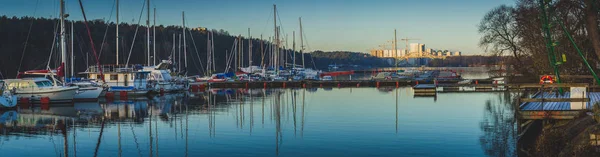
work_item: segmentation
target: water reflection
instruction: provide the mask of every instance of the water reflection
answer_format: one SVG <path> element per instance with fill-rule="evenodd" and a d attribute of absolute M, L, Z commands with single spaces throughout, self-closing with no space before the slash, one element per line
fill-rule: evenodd
<path fill-rule="evenodd" d="M 480 138 L 480 143 L 487 156 L 496 156 L 500 157 L 509 156 L 517 156 L 517 151 L 516 147 L 517 143 L 516 136 L 517 138 L 517 123 L 516 121 L 514 101 L 518 96 L 517 94 L 513 94 L 506 92 L 508 93 L 497 94 L 498 97 L 487 100 L 484 105 L 484 118 L 480 123 L 480 127 L 484 134 Z"/>
<path fill-rule="evenodd" d="M 321 90 L 313 89 L 214 89 L 201 93 L 184 93 L 129 100 L 101 101 L 90 103 L 79 103 L 63 106 L 54 106 L 44 109 L 38 106 L 2 112 L 0 118 L 0 141 L 5 141 L 0 149 L 11 149 L 9 156 L 197 156 L 315 156 L 323 155 L 336 156 L 480 156 L 482 152 L 489 156 L 511 156 L 514 151 L 511 139 L 515 133 L 510 131 L 510 106 L 505 106 L 511 97 L 501 93 L 479 95 L 467 103 L 473 103 L 467 108 L 451 102 L 472 97 L 468 95 L 440 95 L 437 102 L 426 98 L 414 99 L 410 88 L 394 88 L 384 89 L 366 88 Z M 448 113 L 460 113 L 474 107 L 483 117 L 464 117 L 448 115 Z M 26 151 L 27 144 L 40 151 Z M 442 144 L 435 141 L 441 138 L 447 139 Z M 463 137 L 461 132 L 469 132 L 468 137 Z M 476 126 L 465 125 L 464 122 L 472 122 Z M 433 146 L 437 151 L 429 151 Z"/>

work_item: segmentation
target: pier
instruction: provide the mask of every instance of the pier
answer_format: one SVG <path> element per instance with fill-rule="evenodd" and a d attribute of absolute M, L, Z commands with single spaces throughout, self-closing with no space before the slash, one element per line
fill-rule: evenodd
<path fill-rule="evenodd" d="M 594 104 L 600 102 L 600 92 L 589 92 L 591 88 L 586 84 L 555 84 L 551 85 L 523 85 L 523 87 L 536 87 L 540 90 L 531 96 L 519 99 L 520 103 L 518 105 L 520 118 L 524 120 L 538 120 L 545 119 L 564 120 L 575 119 L 584 113 L 592 110 Z M 564 93 L 560 93 L 554 89 L 563 88 Z M 597 90 L 598 87 L 593 87 Z"/>
<path fill-rule="evenodd" d="M 436 81 L 432 80 L 408 81 L 404 81 L 386 80 L 382 81 L 366 80 L 346 80 L 324 81 L 313 81 L 305 80 L 303 81 L 247 81 L 225 82 L 215 82 L 209 83 L 208 87 L 213 88 L 303 88 L 326 87 L 338 87 L 342 88 L 347 87 L 394 87 L 413 86 L 421 84 L 438 84 L 438 86 L 453 86 L 459 82 L 458 80 L 440 80 Z M 490 86 L 491 88 L 493 81 L 491 80 L 478 80 L 477 82 L 482 85 L 479 87 Z M 469 84 L 465 84 L 464 86 L 469 86 Z"/>

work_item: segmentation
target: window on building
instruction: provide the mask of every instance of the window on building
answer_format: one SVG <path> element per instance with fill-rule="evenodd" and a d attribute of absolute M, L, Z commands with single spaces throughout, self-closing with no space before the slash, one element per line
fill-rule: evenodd
<path fill-rule="evenodd" d="M 110 80 L 118 80 L 118 75 L 110 75 Z"/>

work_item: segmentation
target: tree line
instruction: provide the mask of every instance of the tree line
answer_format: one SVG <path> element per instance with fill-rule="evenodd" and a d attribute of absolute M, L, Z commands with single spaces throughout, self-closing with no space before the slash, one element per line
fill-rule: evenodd
<path fill-rule="evenodd" d="M 2 78 L 14 78 L 18 71 L 51 68 L 55 68 L 59 66 L 60 53 L 58 45 L 60 24 L 58 19 L 25 17 L 14 17 L 0 16 L 0 23 L 0 64 L 0 73 Z M 216 71 L 224 71 L 226 67 L 226 61 L 234 46 L 234 39 L 239 38 L 243 43 L 244 58 L 242 59 L 246 67 L 249 63 L 248 54 L 249 50 L 248 43 L 252 42 L 252 54 L 253 65 L 270 65 L 268 57 L 271 55 L 272 43 L 258 38 L 249 39 L 245 37 L 230 35 L 226 30 L 195 30 L 186 32 L 186 46 L 188 54 L 188 75 L 204 74 L 207 57 L 207 37 L 210 31 L 213 35 Z M 146 55 L 147 49 L 146 33 L 147 28 L 143 25 L 120 23 L 119 28 L 119 64 L 145 64 L 147 59 Z M 102 20 L 92 20 L 88 22 L 92 39 L 99 57 L 100 64 L 116 64 L 116 24 Z M 349 63 L 368 66 L 387 66 L 384 60 L 371 57 L 359 58 L 365 54 L 356 52 L 330 52 L 316 51 L 305 53 L 305 63 L 307 67 L 326 68 L 328 64 L 339 63 Z M 89 65 L 95 65 L 96 63 L 85 25 L 82 21 L 66 21 L 67 39 L 71 38 L 71 22 L 73 22 L 73 46 L 74 67 L 76 72 L 85 71 Z M 166 26 L 160 25 L 156 27 L 155 41 L 150 41 L 156 45 L 156 60 L 168 60 L 171 55 L 180 51 L 180 41 L 183 28 L 179 26 Z M 287 63 L 292 63 L 295 58 L 297 64 L 302 64 L 302 58 L 300 52 L 282 48 L 288 53 L 284 54 Z M 71 45 L 69 41 L 66 48 L 70 49 Z"/>

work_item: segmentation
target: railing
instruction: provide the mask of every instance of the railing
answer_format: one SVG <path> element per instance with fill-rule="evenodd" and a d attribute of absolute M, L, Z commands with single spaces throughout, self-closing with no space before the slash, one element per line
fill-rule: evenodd
<path fill-rule="evenodd" d="M 99 73 L 101 68 L 103 72 L 119 72 L 117 73 L 126 72 L 133 72 L 144 68 L 140 65 L 103 65 L 97 66 L 93 65 L 95 66 L 89 66 L 87 72 L 94 73 Z"/>

